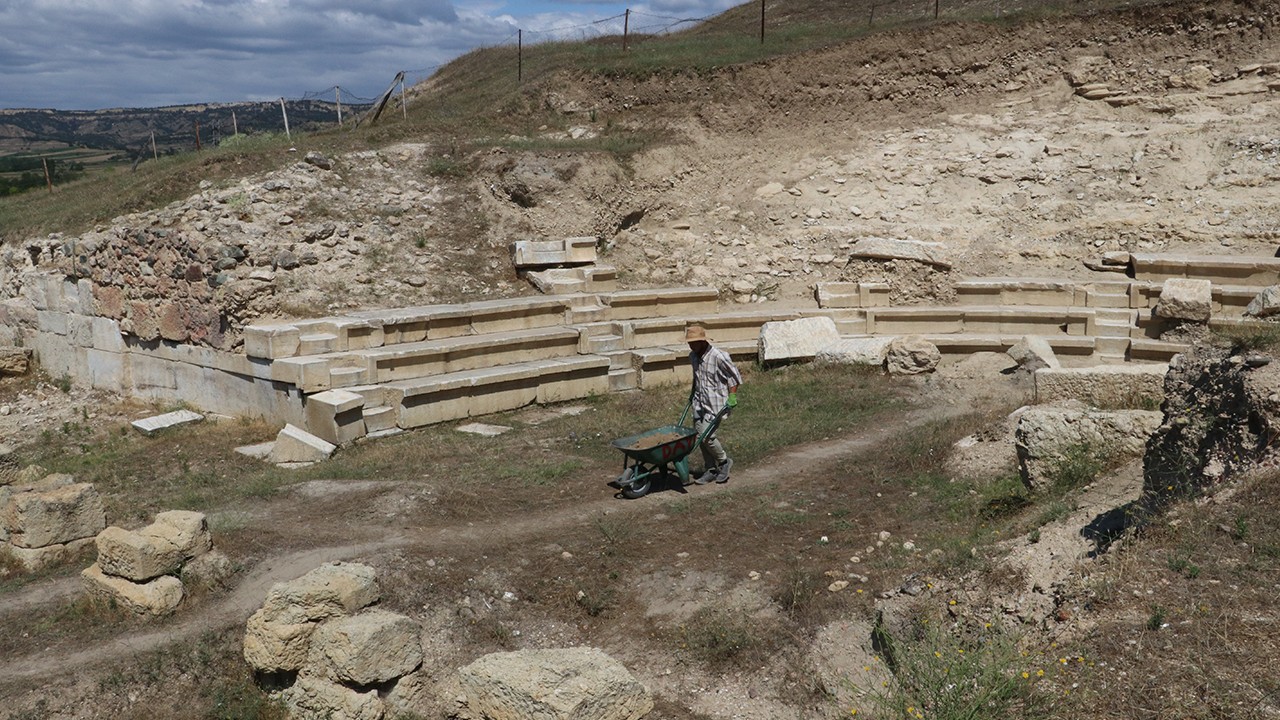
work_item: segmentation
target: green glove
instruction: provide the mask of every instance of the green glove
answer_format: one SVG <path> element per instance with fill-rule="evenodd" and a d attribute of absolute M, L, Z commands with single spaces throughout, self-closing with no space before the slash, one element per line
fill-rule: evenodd
<path fill-rule="evenodd" d="M 727 407 L 732 408 L 736 408 L 737 404 L 737 397 L 736 392 L 728 394 Z"/>

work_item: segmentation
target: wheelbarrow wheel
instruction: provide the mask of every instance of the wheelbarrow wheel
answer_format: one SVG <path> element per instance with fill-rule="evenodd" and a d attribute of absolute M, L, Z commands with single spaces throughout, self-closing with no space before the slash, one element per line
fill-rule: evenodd
<path fill-rule="evenodd" d="M 637 481 L 632 480 L 635 474 L 635 468 L 633 467 L 625 470 L 623 474 L 618 478 L 617 483 L 621 488 L 621 493 L 624 498 L 631 499 L 636 499 L 642 497 L 648 493 L 651 488 L 651 480 L 649 476 Z"/>

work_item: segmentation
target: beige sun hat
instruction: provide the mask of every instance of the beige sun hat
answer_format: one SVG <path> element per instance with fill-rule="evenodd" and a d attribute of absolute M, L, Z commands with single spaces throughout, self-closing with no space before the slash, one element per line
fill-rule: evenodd
<path fill-rule="evenodd" d="M 687 342 L 707 341 L 708 340 L 706 332 L 703 327 L 696 325 L 691 325 L 686 328 L 685 337 Z"/>

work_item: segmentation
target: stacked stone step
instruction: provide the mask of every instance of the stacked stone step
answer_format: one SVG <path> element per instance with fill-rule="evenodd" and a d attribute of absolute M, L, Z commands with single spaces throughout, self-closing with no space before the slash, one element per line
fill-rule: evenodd
<path fill-rule="evenodd" d="M 24 570 L 35 571 L 64 561 L 78 554 L 92 544 L 96 535 L 105 527 L 105 514 L 101 498 L 92 484 L 76 483 L 72 476 L 60 474 L 47 474 L 41 467 L 31 466 L 17 472 L 0 474 L 0 553 Z"/>
<path fill-rule="evenodd" d="M 114 526 L 102 530 L 95 539 L 98 553 L 97 561 L 81 573 L 86 593 L 96 601 L 109 606 L 122 608 L 138 615 L 166 615 L 176 611 L 185 596 L 187 584 L 216 584 L 230 572 L 230 561 L 221 553 L 215 550 L 205 516 L 201 513 L 188 511 L 169 511 L 158 514 L 151 525 L 133 531 Z"/>
<path fill-rule="evenodd" d="M 598 239 L 594 237 L 574 237 L 561 240 L 547 241 L 518 241 L 512 245 L 513 264 L 519 275 L 526 278 L 541 292 L 552 295 L 606 292 L 617 289 L 617 273 L 614 267 L 596 265 Z"/>
<path fill-rule="evenodd" d="M 381 595 L 374 570 L 363 564 L 333 563 L 322 566 L 297 579 L 272 586 L 262 606 L 248 619 L 242 653 L 258 679 L 282 701 L 294 720 L 317 720 L 333 718 L 383 718 L 420 711 L 425 687 L 422 668 L 424 658 L 420 626 L 410 618 L 375 607 Z"/>

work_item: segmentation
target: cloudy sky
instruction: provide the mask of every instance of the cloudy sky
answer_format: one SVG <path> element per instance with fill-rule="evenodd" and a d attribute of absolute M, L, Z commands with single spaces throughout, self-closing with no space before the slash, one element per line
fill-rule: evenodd
<path fill-rule="evenodd" d="M 632 28 L 656 33 L 677 19 L 710 16 L 746 0 L 652 0 L 634 3 L 573 0 L 0 0 L 0 108 L 96 109 L 114 107 L 150 107 L 190 103 L 293 99 L 341 87 L 344 93 L 371 99 L 382 93 L 399 70 L 406 70 L 411 83 L 425 78 L 437 66 L 475 47 L 514 42 L 517 29 L 524 29 L 526 42 L 564 36 L 577 38 L 621 32 L 621 19 L 599 22 L 632 8 Z"/>

